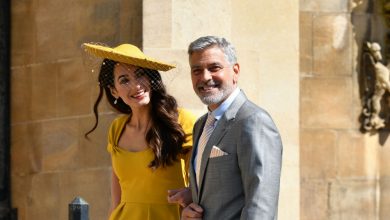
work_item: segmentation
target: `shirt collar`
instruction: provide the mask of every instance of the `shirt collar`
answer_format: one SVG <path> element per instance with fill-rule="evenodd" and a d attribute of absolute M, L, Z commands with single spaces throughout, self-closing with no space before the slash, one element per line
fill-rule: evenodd
<path fill-rule="evenodd" d="M 220 118 L 221 118 L 226 111 L 233 102 L 234 100 L 238 95 L 240 91 L 241 90 L 237 87 L 229 96 L 218 108 L 211 112 L 209 112 L 210 115 L 211 113 L 218 122 Z"/>

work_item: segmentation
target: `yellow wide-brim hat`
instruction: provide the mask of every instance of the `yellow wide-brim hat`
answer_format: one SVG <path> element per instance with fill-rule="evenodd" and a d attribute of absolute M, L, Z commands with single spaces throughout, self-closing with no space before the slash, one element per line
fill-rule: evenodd
<path fill-rule="evenodd" d="M 156 70 L 167 71 L 175 67 L 175 65 L 166 63 L 147 56 L 137 47 L 131 44 L 122 44 L 118 46 L 113 48 L 105 46 L 89 43 L 84 43 L 83 48 L 88 52 L 98 57 L 105 58 L 115 61 L 145 68 Z"/>

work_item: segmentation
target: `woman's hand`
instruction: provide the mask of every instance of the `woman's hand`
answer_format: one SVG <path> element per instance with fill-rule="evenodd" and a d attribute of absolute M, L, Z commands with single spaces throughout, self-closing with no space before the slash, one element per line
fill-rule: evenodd
<path fill-rule="evenodd" d="M 169 203 L 176 203 L 180 205 L 181 207 L 185 207 L 192 202 L 192 197 L 191 190 L 188 188 L 180 188 L 182 189 L 178 189 L 168 190 L 168 196 L 167 198 Z"/>
<path fill-rule="evenodd" d="M 192 203 L 186 207 L 182 212 L 181 220 L 202 220 L 203 215 L 203 211 L 202 207 L 197 204 L 193 203 Z"/>

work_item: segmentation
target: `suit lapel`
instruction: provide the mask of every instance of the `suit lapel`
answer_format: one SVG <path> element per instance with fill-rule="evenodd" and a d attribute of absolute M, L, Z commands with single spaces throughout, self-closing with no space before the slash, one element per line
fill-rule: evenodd
<path fill-rule="evenodd" d="M 234 120 L 239 109 L 247 99 L 244 93 L 241 90 L 240 92 L 233 102 L 226 111 L 223 115 L 218 122 L 207 143 L 204 150 L 202 157 L 201 165 L 200 170 L 200 176 L 199 174 L 200 182 L 199 180 L 200 185 L 197 191 L 197 196 L 198 202 L 200 202 L 202 193 L 203 181 L 204 177 L 207 167 L 209 159 L 210 154 L 213 146 L 218 146 L 218 144 L 224 136 L 234 122 Z M 203 119 L 201 129 L 198 129 L 198 133 L 201 133 L 204 124 L 207 116 L 207 113 L 205 118 Z M 196 143 L 199 140 L 200 134 L 198 134 Z"/>

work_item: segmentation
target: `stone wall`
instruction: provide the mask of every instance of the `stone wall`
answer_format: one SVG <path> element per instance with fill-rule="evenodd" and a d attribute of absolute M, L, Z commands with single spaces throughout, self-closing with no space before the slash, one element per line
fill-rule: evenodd
<path fill-rule="evenodd" d="M 385 27 L 381 18 L 381 12 L 377 4 L 381 1 L 340 1 L 300 0 L 300 82 L 301 86 L 300 95 L 300 139 L 301 203 L 300 207 L 302 220 L 321 219 L 387 219 L 390 213 L 384 208 L 389 206 L 389 167 L 388 162 L 390 145 L 386 137 L 386 131 L 378 133 L 361 133 L 359 118 L 362 108 L 359 83 L 362 47 L 365 40 L 383 42 Z"/>
<path fill-rule="evenodd" d="M 234 0 L 199 1 L 165 0 L 132 0 L 42 1 L 12 1 L 12 159 L 12 206 L 18 208 L 19 220 L 49 219 L 67 219 L 68 204 L 76 196 L 80 196 L 90 203 L 90 219 L 106 219 L 110 201 L 110 160 L 105 148 L 107 127 L 115 115 L 107 105 L 102 105 L 99 126 L 87 142 L 82 135 L 93 125 L 92 107 L 97 93 L 96 77 L 83 64 L 80 46 L 82 42 L 102 42 L 112 46 L 125 42 L 131 42 L 142 47 L 146 53 L 177 64 L 178 68 L 163 75 L 169 91 L 178 98 L 179 104 L 200 115 L 207 110 L 192 91 L 186 50 L 189 43 L 201 35 L 218 35 L 227 37 L 236 47 L 241 68 L 240 86 L 253 101 L 268 110 L 273 117 L 281 133 L 284 146 L 284 152 L 279 212 L 279 219 L 299 219 L 299 85 L 299 6 L 298 1 Z"/>
<path fill-rule="evenodd" d="M 106 151 L 106 130 L 114 115 L 106 103 L 99 107 L 101 114 L 98 129 L 90 136 L 91 142 L 82 137 L 93 125 L 92 107 L 97 94 L 97 76 L 91 72 L 91 67 L 84 67 L 80 46 L 84 42 L 103 42 L 113 46 L 121 42 L 132 42 L 138 45 L 142 44 L 142 2 L 137 0 L 126 1 L 118 0 L 76 1 L 43 1 L 33 0 L 31 1 L 12 1 L 12 68 L 11 85 L 12 125 L 11 149 L 12 173 L 12 206 L 18 208 L 19 220 L 54 219 L 68 219 L 68 204 L 77 196 L 83 197 L 90 205 L 90 219 L 106 219 L 110 203 L 110 182 L 111 172 L 109 155 Z"/>

